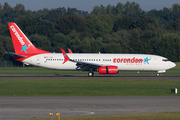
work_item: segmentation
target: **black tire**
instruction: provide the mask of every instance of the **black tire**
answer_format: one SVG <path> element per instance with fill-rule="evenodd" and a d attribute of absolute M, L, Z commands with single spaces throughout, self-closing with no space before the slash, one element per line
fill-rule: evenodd
<path fill-rule="evenodd" d="M 90 77 L 94 76 L 94 73 L 93 72 L 89 72 L 88 75 Z"/>

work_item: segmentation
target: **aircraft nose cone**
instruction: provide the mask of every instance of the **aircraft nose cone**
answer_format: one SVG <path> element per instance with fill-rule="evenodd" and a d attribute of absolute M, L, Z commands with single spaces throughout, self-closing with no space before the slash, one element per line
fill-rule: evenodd
<path fill-rule="evenodd" d="M 173 68 L 177 65 L 175 63 L 171 62 L 170 65 L 171 68 Z"/>
<path fill-rule="evenodd" d="M 176 67 L 176 65 L 177 64 L 173 63 L 173 67 Z"/>

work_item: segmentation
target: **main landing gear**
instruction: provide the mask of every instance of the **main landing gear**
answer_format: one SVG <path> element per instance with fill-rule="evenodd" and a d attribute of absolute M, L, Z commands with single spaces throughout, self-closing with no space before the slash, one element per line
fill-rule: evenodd
<path fill-rule="evenodd" d="M 88 76 L 92 77 L 93 75 L 94 77 L 94 72 L 92 71 L 91 70 L 88 74 Z"/>

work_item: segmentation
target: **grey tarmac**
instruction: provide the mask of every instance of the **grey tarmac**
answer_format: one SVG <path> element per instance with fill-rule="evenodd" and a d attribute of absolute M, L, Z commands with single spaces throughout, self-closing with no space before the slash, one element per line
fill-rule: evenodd
<path fill-rule="evenodd" d="M 54 114 L 54 118 L 57 112 L 60 112 L 61 117 L 80 116 L 91 115 L 108 115 L 121 114 L 144 113 L 169 112 L 176 112 L 180 111 L 180 96 L 126 96 L 128 97 L 122 96 L 103 96 L 79 97 L 75 96 L 71 97 L 19 97 L 16 96 L 12 97 L 0 97 L 0 120 L 26 119 L 41 118 L 50 118 L 49 114 L 50 112 Z M 135 76 L 133 75 L 127 76 L 129 75 L 99 75 L 92 77 L 88 77 L 84 75 L 26 75 L 0 75 L 0 79 L 22 79 L 26 78 L 29 79 L 38 79 L 36 78 L 43 79 L 151 79 L 149 80 L 158 79 L 179 79 L 180 81 L 180 76 L 176 75 L 177 76 L 170 75 L 166 76 L 144 75 Z"/>
<path fill-rule="evenodd" d="M 13 96 L 15 97 L 0 97 L 0 120 L 24 119 L 43 118 L 50 118 L 49 113 L 53 113 L 55 118 L 56 112 L 60 112 L 62 118 L 63 117 L 77 116 L 94 115 L 107 115 L 122 114 L 145 113 L 171 112 L 176 112 L 180 111 L 180 96 L 87 96 L 89 97 L 85 96 L 79 97 L 81 96 L 57 97 L 19 97 Z"/>
<path fill-rule="evenodd" d="M 0 79 L 5 79 L 3 78 L 12 79 L 22 79 L 20 78 L 25 79 L 23 78 L 30 79 L 179 79 L 180 81 L 180 75 L 162 75 L 158 76 L 154 75 L 96 75 L 92 77 L 89 77 L 85 75 L 0 75 Z"/>

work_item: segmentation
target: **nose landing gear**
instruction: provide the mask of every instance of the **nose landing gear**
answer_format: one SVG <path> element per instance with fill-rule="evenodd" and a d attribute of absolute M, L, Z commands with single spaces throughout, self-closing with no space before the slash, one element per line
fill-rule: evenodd
<path fill-rule="evenodd" d="M 93 75 L 94 77 L 94 72 L 92 71 L 91 70 L 88 74 L 88 76 L 92 77 Z"/>

